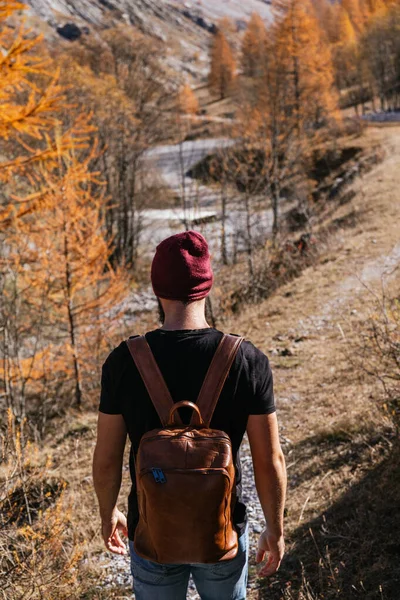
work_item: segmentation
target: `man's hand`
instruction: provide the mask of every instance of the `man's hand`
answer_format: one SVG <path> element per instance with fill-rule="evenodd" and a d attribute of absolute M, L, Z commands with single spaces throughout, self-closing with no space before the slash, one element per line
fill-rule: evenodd
<path fill-rule="evenodd" d="M 103 539 L 108 550 L 116 554 L 125 555 L 127 552 L 126 547 L 120 536 L 119 530 L 127 537 L 128 535 L 126 517 L 119 510 L 115 508 L 111 516 L 110 520 L 102 521 L 102 533 Z"/>
<path fill-rule="evenodd" d="M 270 534 L 265 529 L 261 534 L 258 542 L 258 546 L 256 558 L 256 563 L 259 564 L 264 560 L 266 553 L 268 553 L 267 563 L 260 569 L 259 574 L 260 577 L 272 576 L 279 568 L 284 554 L 285 546 L 283 536 L 277 538 L 277 537 Z"/>

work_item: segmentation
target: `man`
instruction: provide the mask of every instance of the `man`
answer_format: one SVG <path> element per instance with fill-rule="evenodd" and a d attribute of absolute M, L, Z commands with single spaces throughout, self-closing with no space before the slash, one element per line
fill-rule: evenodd
<path fill-rule="evenodd" d="M 246 598 L 248 559 L 248 530 L 246 508 L 242 500 L 239 448 L 246 430 L 250 444 L 257 492 L 266 519 L 266 528 L 260 535 L 256 559 L 257 564 L 267 560 L 260 570 L 260 576 L 271 576 L 279 567 L 284 553 L 283 516 L 286 487 L 285 461 L 280 446 L 274 400 L 272 375 L 268 358 L 249 341 L 244 341 L 240 347 L 219 398 L 210 427 L 225 431 L 231 438 L 236 470 L 236 502 L 233 512 L 233 522 L 239 537 L 239 548 L 235 558 L 210 564 L 176 565 L 157 564 L 136 554 L 133 539 L 139 517 L 135 480 L 135 458 L 141 437 L 145 432 L 161 427 L 159 419 L 125 341 L 110 353 L 103 365 L 97 440 L 93 463 L 94 484 L 99 503 L 103 537 L 107 548 L 117 554 L 126 554 L 126 549 L 119 532 L 128 537 L 136 600 L 185 600 L 190 573 L 201 597 L 206 600 L 241 600 Z M 151 267 L 151 282 L 163 314 L 163 326 L 145 335 L 174 401 L 188 400 L 195 403 L 206 373 L 223 333 L 207 324 L 205 313 L 205 300 L 214 282 L 207 242 L 200 233 L 189 231 L 168 238 L 158 245 Z M 131 440 L 130 465 L 132 488 L 129 496 L 128 521 L 116 506 L 121 482 L 123 455 L 127 434 Z M 183 422 L 188 424 L 190 415 L 186 416 L 181 408 Z"/>

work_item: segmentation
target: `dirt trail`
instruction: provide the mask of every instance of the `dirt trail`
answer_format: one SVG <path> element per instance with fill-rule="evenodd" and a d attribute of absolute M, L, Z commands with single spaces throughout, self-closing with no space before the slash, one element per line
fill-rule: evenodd
<path fill-rule="evenodd" d="M 244 334 L 267 353 L 274 367 L 276 395 L 282 423 L 296 438 L 299 427 L 293 416 L 292 403 L 288 415 L 284 414 L 286 397 L 297 392 L 309 396 L 311 392 L 316 393 L 319 384 L 327 384 L 327 373 L 334 373 L 342 353 L 342 337 L 338 326 L 352 311 L 359 310 L 368 296 L 365 287 L 379 284 L 382 275 L 388 275 L 400 261 L 400 128 L 384 130 L 367 130 L 366 135 L 374 141 L 384 139 L 387 155 L 383 162 L 354 183 L 353 189 L 357 192 L 356 198 L 342 210 L 340 216 L 351 214 L 355 223 L 354 227 L 337 231 L 318 263 L 307 268 L 299 278 L 280 288 L 274 295 L 255 307 L 250 308 L 229 323 L 231 329 Z M 290 347 L 294 355 L 281 357 L 275 355 L 276 350 Z M 303 426 L 298 435 L 302 436 L 305 432 Z M 307 376 L 301 376 L 304 369 Z"/>
<path fill-rule="evenodd" d="M 358 475 L 344 464 L 337 469 L 321 468 L 325 458 L 320 455 L 320 463 L 312 458 L 324 452 L 324 446 L 318 444 L 318 440 L 331 436 L 346 435 L 351 431 L 369 427 L 371 420 L 380 419 L 379 412 L 369 399 L 370 385 L 356 378 L 346 358 L 348 324 L 351 319 L 360 319 L 369 309 L 372 297 L 366 288 L 375 289 L 380 286 L 382 276 L 388 279 L 400 262 L 400 127 L 384 129 L 368 128 L 365 143 L 383 142 L 387 154 L 382 163 L 354 183 L 355 199 L 337 212 L 340 218 L 349 216 L 352 227 L 339 230 L 329 242 L 318 263 L 305 270 L 300 277 L 283 287 L 261 304 L 246 311 L 229 324 L 231 329 L 245 335 L 266 352 L 272 363 L 279 420 L 287 459 L 289 482 L 287 526 L 289 537 L 298 526 L 315 518 L 339 498 Z M 360 478 L 364 470 L 359 468 Z"/>

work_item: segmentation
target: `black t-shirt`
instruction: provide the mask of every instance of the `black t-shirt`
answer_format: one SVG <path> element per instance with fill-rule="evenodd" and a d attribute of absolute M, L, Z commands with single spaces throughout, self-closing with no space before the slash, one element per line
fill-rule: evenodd
<path fill-rule="evenodd" d="M 241 345 L 223 388 L 209 427 L 225 431 L 231 438 L 236 468 L 237 500 L 232 519 L 240 536 L 246 522 L 246 508 L 242 501 L 239 449 L 247 424 L 248 414 L 268 414 L 275 411 L 272 374 L 267 356 L 248 341 L 244 341 Z M 102 367 L 100 411 L 107 414 L 123 414 L 131 444 L 130 455 L 130 470 L 132 485 L 128 503 L 128 537 L 133 540 L 135 529 L 139 518 L 135 482 L 135 458 L 140 440 L 144 433 L 161 426 L 160 420 L 139 374 L 125 340 L 109 354 Z M 215 328 L 192 330 L 166 330 L 158 329 L 147 333 L 146 338 L 148 342 L 174 401 L 188 400 L 195 403 L 209 366 L 223 333 Z M 183 422 L 188 423 L 192 410 L 183 408 L 179 411 Z"/>

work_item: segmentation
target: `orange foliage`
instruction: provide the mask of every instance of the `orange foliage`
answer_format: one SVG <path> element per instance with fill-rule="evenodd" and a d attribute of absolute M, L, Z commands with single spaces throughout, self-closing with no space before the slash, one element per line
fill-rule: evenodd
<path fill-rule="evenodd" d="M 338 16 L 337 27 L 337 39 L 339 44 L 344 45 L 351 44 L 355 41 L 356 37 L 355 30 L 351 20 L 349 14 L 343 5 L 339 10 Z"/>
<path fill-rule="evenodd" d="M 209 87 L 218 94 L 220 99 L 224 99 L 230 92 L 236 73 L 236 66 L 232 50 L 223 32 L 218 30 L 213 39 L 210 54 L 211 61 L 209 79 Z"/>
<path fill-rule="evenodd" d="M 178 106 L 180 111 L 184 114 L 195 114 L 199 111 L 199 106 L 198 101 L 190 85 L 187 82 L 181 89 L 179 93 L 178 100 Z"/>
<path fill-rule="evenodd" d="M 249 22 L 245 33 L 243 37 L 242 46 L 242 68 L 245 75 L 252 77 L 256 75 L 262 67 L 262 63 L 266 49 L 267 30 L 263 21 L 257 13 L 253 13 Z"/>
<path fill-rule="evenodd" d="M 32 365 L 27 359 L 25 370 L 17 357 L 11 358 L 8 368 L 9 377 L 16 373 L 22 381 L 24 371 L 29 368 L 29 378 L 33 383 L 50 372 L 57 378 L 60 366 L 65 378 L 72 377 L 75 381 L 75 400 L 78 405 L 82 402 L 82 370 L 93 375 L 99 353 L 106 351 L 112 330 L 109 313 L 114 310 L 114 322 L 118 321 L 119 310 L 118 305 L 126 294 L 128 279 L 122 267 L 114 271 L 109 262 L 112 242 L 104 238 L 105 200 L 96 172 L 90 172 L 90 166 L 97 153 L 94 146 L 88 156 L 84 160 L 71 153 L 60 158 L 58 169 L 48 172 L 43 166 L 41 170 L 43 184 L 40 191 L 22 200 L 31 204 L 35 213 L 34 217 L 26 219 L 13 219 L 6 238 L 6 243 L 10 249 L 7 259 L 8 268 L 16 274 L 18 289 L 23 298 L 28 294 L 29 304 L 42 314 L 43 329 L 50 336 L 52 331 L 64 330 L 63 343 L 64 363 L 60 364 L 60 356 L 56 349 L 32 348 Z M 49 370 L 49 359 L 55 360 L 53 366 Z M 19 364 L 11 365 L 16 360 Z"/>
<path fill-rule="evenodd" d="M 278 0 L 275 8 L 277 17 L 274 28 L 275 34 L 275 48 L 282 75 L 287 77 L 287 102 L 297 116 L 297 126 L 299 130 L 304 126 L 308 129 L 308 124 L 333 118 L 338 120 L 337 103 L 337 97 L 334 87 L 334 75 L 331 51 L 310 3 L 300 0 Z"/>
<path fill-rule="evenodd" d="M 0 4 L 0 100 L 2 108 L 0 115 L 0 140 L 4 140 L 2 155 L 9 154 L 13 158 L 0 160 L 0 181 L 6 182 L 17 173 L 26 175 L 31 182 L 35 175 L 30 167 L 41 161 L 49 161 L 48 168 L 51 169 L 60 154 L 72 148 L 86 147 L 89 139 L 88 134 L 92 131 L 87 118 L 80 117 L 74 126 L 64 131 L 58 114 L 66 106 L 64 89 L 59 83 L 59 75 L 57 69 L 54 75 L 54 66 L 41 45 L 41 37 L 33 35 L 32 31 L 25 29 L 23 21 L 17 29 L 8 24 L 8 17 L 25 7 L 18 2 L 3 0 Z M 1 206 L 0 211 L 0 221 L 3 226 L 7 224 L 12 210 L 10 206 Z"/>
<path fill-rule="evenodd" d="M 358 33 L 362 31 L 364 26 L 365 20 L 365 15 L 363 11 L 363 7 L 360 3 L 360 0 L 342 0 L 342 6 L 346 11 L 350 19 L 353 26 Z"/>

